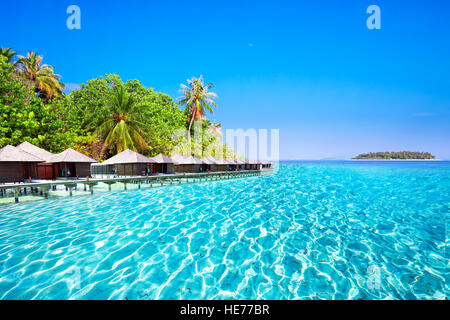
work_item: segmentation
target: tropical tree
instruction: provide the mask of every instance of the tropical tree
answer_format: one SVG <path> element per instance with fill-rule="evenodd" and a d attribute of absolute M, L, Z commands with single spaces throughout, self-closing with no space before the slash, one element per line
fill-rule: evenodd
<path fill-rule="evenodd" d="M 9 47 L 10 48 L 0 48 L 0 55 L 5 56 L 7 59 L 6 63 L 12 63 L 17 54 L 13 49 Z"/>
<path fill-rule="evenodd" d="M 216 123 L 214 120 L 214 123 L 210 124 L 208 130 L 215 135 L 221 138 L 223 136 L 222 129 L 222 125 L 220 123 Z"/>
<path fill-rule="evenodd" d="M 110 98 L 106 105 L 109 115 L 105 121 L 100 125 L 96 131 L 97 134 L 104 138 L 104 143 L 102 148 L 100 157 L 103 157 L 104 152 L 109 148 L 113 149 L 118 153 L 128 149 L 137 151 L 136 145 L 142 148 L 148 147 L 144 138 L 146 131 L 146 125 L 141 121 L 142 117 L 139 111 L 138 104 L 132 95 L 128 93 L 125 87 L 121 84 L 118 84 L 113 87 Z"/>
<path fill-rule="evenodd" d="M 213 110 L 211 106 L 217 107 L 216 103 L 212 99 L 217 98 L 217 94 L 213 92 L 209 92 L 209 89 L 214 86 L 210 83 L 205 86 L 202 75 L 198 78 L 187 79 L 188 85 L 181 84 L 180 92 L 184 95 L 178 100 L 181 105 L 186 105 L 185 112 L 188 116 L 189 127 L 188 128 L 188 139 L 190 139 L 190 133 L 192 125 L 194 120 L 200 120 L 204 118 L 205 114 L 205 109 L 211 113 L 213 113 Z"/>
<path fill-rule="evenodd" d="M 38 55 L 36 52 L 28 52 L 27 57 L 18 55 L 17 67 L 21 74 L 33 84 L 35 88 L 35 92 L 39 94 L 43 101 L 47 101 L 54 97 L 60 96 L 64 88 L 64 84 L 60 82 L 60 76 L 54 73 L 54 70 L 52 66 L 46 64 L 42 64 L 43 57 Z"/>
<path fill-rule="evenodd" d="M 0 148 L 8 144 L 17 145 L 22 142 L 27 141 L 44 148 L 52 152 L 60 152 L 69 146 L 72 139 L 72 135 L 63 125 L 63 121 L 57 118 L 57 113 L 53 110 L 59 107 L 56 104 L 58 100 L 53 100 L 51 104 L 44 104 L 42 100 L 34 94 L 34 90 L 22 82 L 17 75 L 18 71 L 7 61 L 7 57 L 0 54 Z"/>

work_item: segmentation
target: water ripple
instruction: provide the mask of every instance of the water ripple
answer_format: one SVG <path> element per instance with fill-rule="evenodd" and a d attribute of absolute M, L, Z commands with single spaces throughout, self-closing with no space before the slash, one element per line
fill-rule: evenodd
<path fill-rule="evenodd" d="M 0 299 L 445 299 L 448 295 L 448 277 L 449 258 L 446 254 L 447 224 L 450 205 L 450 167 L 419 167 L 361 166 L 304 164 L 300 165 L 281 165 L 278 174 L 227 181 L 218 181 L 161 188 L 106 192 L 99 189 L 90 197 L 55 198 L 0 207 Z"/>

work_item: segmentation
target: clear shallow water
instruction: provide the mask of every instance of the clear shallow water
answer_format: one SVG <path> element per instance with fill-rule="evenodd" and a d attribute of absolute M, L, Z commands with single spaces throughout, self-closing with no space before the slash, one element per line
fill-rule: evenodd
<path fill-rule="evenodd" d="M 0 207 L 0 299 L 338 299 L 444 299 L 448 296 L 449 258 L 446 246 L 448 217 L 450 210 L 450 162 L 426 163 L 303 162 L 299 164 L 283 164 L 275 175 L 186 185 L 155 189 L 145 189 L 121 192 L 97 192 L 94 196 L 50 199 Z"/>

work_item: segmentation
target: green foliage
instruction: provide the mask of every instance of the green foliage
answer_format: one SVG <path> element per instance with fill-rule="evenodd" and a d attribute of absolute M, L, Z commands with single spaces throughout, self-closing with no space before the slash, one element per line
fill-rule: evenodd
<path fill-rule="evenodd" d="M 97 130 L 106 120 L 111 119 L 113 111 L 108 107 L 115 87 L 123 86 L 135 103 L 135 115 L 143 125 L 141 128 L 142 134 L 147 146 L 138 148 L 141 153 L 151 156 L 161 153 L 168 154 L 175 144 L 172 140 L 172 134 L 174 130 L 186 127 L 186 117 L 171 97 L 165 94 L 156 92 L 152 89 L 144 87 L 138 80 L 131 80 L 124 83 L 118 75 L 111 74 L 104 77 L 99 77 L 81 85 L 80 89 L 73 91 L 67 98 L 64 114 L 71 129 L 79 136 L 93 135 L 96 130 L 99 134 L 97 142 L 105 139 L 107 135 L 102 135 L 101 130 Z M 97 155 L 93 154 L 94 158 L 101 159 L 100 152 Z M 116 150 L 110 150 L 109 156 L 115 154 Z"/>
<path fill-rule="evenodd" d="M 44 104 L 35 94 L 33 90 L 24 85 L 16 71 L 4 56 L 0 56 L 0 147 L 7 145 L 17 145 L 24 141 L 28 141 L 34 144 L 42 147 L 54 152 L 59 151 L 67 144 L 69 140 L 66 133 L 62 130 L 63 122 L 58 119 L 53 111 L 53 106 Z"/>
<path fill-rule="evenodd" d="M 7 58 L 7 62 L 10 63 L 12 63 L 15 58 L 16 54 L 16 52 L 11 48 L 0 48 L 0 55 L 5 56 Z"/>
<path fill-rule="evenodd" d="M 28 52 L 27 56 L 18 56 L 19 60 L 15 64 L 17 69 L 24 78 L 34 85 L 36 94 L 37 92 L 41 99 L 46 102 L 51 99 L 56 97 L 60 97 L 64 88 L 64 84 L 60 82 L 60 76 L 54 73 L 52 65 L 42 64 L 43 56 L 39 56 L 36 52 Z"/>
<path fill-rule="evenodd" d="M 119 153 L 127 149 L 138 151 L 139 146 L 141 151 L 148 146 L 143 136 L 147 125 L 143 121 L 142 114 L 139 109 L 133 95 L 129 94 L 123 85 L 115 85 L 107 104 L 106 104 L 108 116 L 95 132 L 105 139 L 104 140 L 101 156 L 107 148 L 111 149 L 117 153 Z"/>
<path fill-rule="evenodd" d="M 351 159 L 357 159 L 361 160 L 364 159 L 393 160 L 399 160 L 404 159 L 402 160 L 421 159 L 435 159 L 435 156 L 427 152 L 418 152 L 404 151 L 399 152 L 377 152 L 373 153 L 361 154 Z"/>

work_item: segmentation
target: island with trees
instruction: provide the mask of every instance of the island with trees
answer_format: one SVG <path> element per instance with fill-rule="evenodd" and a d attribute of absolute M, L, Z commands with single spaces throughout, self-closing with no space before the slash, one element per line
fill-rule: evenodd
<path fill-rule="evenodd" d="M 18 54 L 11 48 L 0 48 L 0 148 L 9 145 L 17 145 L 26 141 L 54 153 L 61 152 L 68 148 L 72 148 L 89 156 L 100 162 L 128 148 L 148 156 L 154 156 L 160 153 L 170 155 L 175 146 L 184 143 L 191 144 L 192 150 L 210 150 L 213 157 L 233 158 L 237 156 L 235 150 L 222 143 L 222 129 L 220 123 L 210 122 L 206 117 L 207 112 L 212 113 L 216 105 L 217 94 L 211 91 L 212 84 L 205 83 L 202 76 L 189 78 L 186 84 L 181 84 L 180 90 L 181 96 L 177 101 L 168 95 L 145 86 L 136 79 L 124 81 L 118 74 L 109 74 L 85 81 L 69 92 L 64 92 L 65 85 L 61 81 L 61 76 L 55 73 L 53 66 L 44 64 L 43 57 L 35 52 L 29 52 L 23 56 Z M 190 138 L 191 130 L 194 131 L 194 121 L 199 125 L 203 138 L 200 142 Z M 173 133 L 180 129 L 188 132 L 188 137 L 173 140 Z"/>
<path fill-rule="evenodd" d="M 398 152 L 374 152 L 362 154 L 352 158 L 352 160 L 435 160 L 435 156 L 427 152 L 419 152 L 403 151 Z"/>

